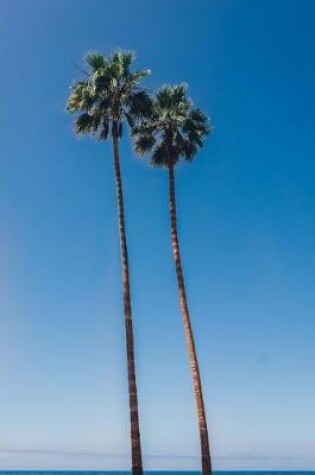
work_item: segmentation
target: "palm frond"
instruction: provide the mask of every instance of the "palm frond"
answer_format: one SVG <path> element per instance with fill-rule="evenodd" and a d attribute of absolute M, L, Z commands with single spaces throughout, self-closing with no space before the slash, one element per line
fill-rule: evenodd
<path fill-rule="evenodd" d="M 130 74 L 130 79 L 134 84 L 138 84 L 140 81 L 142 79 L 152 74 L 150 69 L 141 69 L 143 70 L 138 70 L 133 73 Z"/>
<path fill-rule="evenodd" d="M 187 98 L 186 94 L 188 90 L 188 86 L 186 83 L 182 83 L 171 88 L 171 92 L 172 100 L 174 104 L 178 105 L 181 103 L 188 103 L 191 101 Z"/>
<path fill-rule="evenodd" d="M 193 141 L 187 140 L 186 140 L 183 145 L 181 156 L 186 159 L 190 161 L 194 158 L 197 153 L 198 149 L 197 143 Z"/>
<path fill-rule="evenodd" d="M 143 156 L 147 153 L 151 151 L 154 146 L 156 142 L 156 141 L 153 135 L 140 135 L 135 139 L 134 143 L 134 147 L 136 152 L 139 156 Z"/>
<path fill-rule="evenodd" d="M 142 120 L 137 124 L 132 127 L 131 131 L 131 135 L 133 136 L 153 134 L 157 131 L 157 128 L 155 123 L 150 121 L 150 119 L 146 118 L 142 118 Z"/>
<path fill-rule="evenodd" d="M 78 81 L 72 86 L 70 94 L 68 98 L 66 107 L 69 112 L 73 113 L 79 111 L 87 111 L 92 106 L 94 101 L 93 92 L 88 81 Z"/>
<path fill-rule="evenodd" d="M 169 109 L 171 106 L 171 99 L 172 101 L 171 94 L 171 87 L 167 85 L 165 85 L 156 93 L 156 98 L 158 106 L 162 109 Z"/>
<path fill-rule="evenodd" d="M 153 104 L 150 96 L 145 90 L 141 90 L 131 93 L 128 99 L 128 113 L 135 118 L 141 118 L 149 117 L 152 113 L 153 108 Z"/>
<path fill-rule="evenodd" d="M 97 52 L 90 52 L 86 54 L 85 59 L 86 63 L 90 66 L 93 72 L 95 72 L 99 70 L 100 69 L 105 69 L 108 64 L 108 60 L 101 54 Z"/>
<path fill-rule="evenodd" d="M 89 114 L 90 113 L 81 113 L 83 114 L 79 115 L 74 124 L 76 133 L 79 135 L 84 135 L 90 133 L 95 133 L 99 124 L 99 118 Z"/>
<path fill-rule="evenodd" d="M 152 165 L 156 167 L 167 167 L 169 163 L 168 156 L 167 148 L 166 144 L 162 142 L 160 145 L 155 148 L 152 154 L 151 161 Z"/>
<path fill-rule="evenodd" d="M 122 75 L 127 78 L 130 74 L 130 68 L 132 64 L 135 60 L 136 56 L 134 51 L 128 50 L 127 51 L 119 50 L 119 52 L 117 52 L 117 60 L 121 65 L 122 71 Z M 116 61 L 115 60 L 114 55 L 113 57 L 113 61 Z"/>

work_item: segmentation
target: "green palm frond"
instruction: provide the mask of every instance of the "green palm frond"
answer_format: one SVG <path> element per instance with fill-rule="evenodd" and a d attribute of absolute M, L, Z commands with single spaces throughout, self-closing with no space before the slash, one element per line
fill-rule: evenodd
<path fill-rule="evenodd" d="M 186 95 L 188 90 L 188 86 L 185 82 L 181 84 L 176 86 L 172 89 L 172 87 L 170 88 L 170 92 L 173 104 L 178 107 L 179 106 L 186 106 L 186 107 L 190 104 L 190 100 L 188 99 Z"/>
<path fill-rule="evenodd" d="M 128 99 L 128 113 L 134 118 L 141 118 L 149 117 L 152 113 L 153 105 L 152 100 L 149 94 L 145 90 L 142 90 L 131 93 Z"/>
<path fill-rule="evenodd" d="M 165 157 L 167 154 L 167 148 L 166 144 L 163 142 L 160 144 L 154 149 L 152 154 L 151 161 L 152 165 L 156 167 L 163 167 L 167 166 L 166 164 Z"/>
<path fill-rule="evenodd" d="M 132 127 L 131 134 L 134 137 L 139 136 L 143 134 L 152 134 L 157 130 L 155 122 L 151 122 L 151 119 L 146 118 L 142 118 L 142 120 L 136 125 Z"/>
<path fill-rule="evenodd" d="M 93 91 L 88 81 L 80 81 L 75 83 L 71 90 L 67 103 L 67 110 L 72 113 L 79 111 L 85 111 L 89 110 L 89 108 L 93 106 L 94 100 L 94 96 Z"/>
<path fill-rule="evenodd" d="M 135 52 L 130 50 L 128 51 L 122 51 L 121 54 L 121 60 L 120 60 L 123 66 L 124 70 L 124 71 L 129 72 L 130 67 L 135 60 L 136 58 Z"/>
<path fill-rule="evenodd" d="M 112 57 L 112 62 L 116 65 L 119 70 L 120 74 L 125 77 L 128 77 L 130 74 L 130 68 L 132 64 L 135 60 L 136 56 L 134 52 L 130 50 L 125 51 L 120 49 L 115 51 Z"/>
<path fill-rule="evenodd" d="M 130 79 L 135 85 L 139 83 L 141 80 L 142 79 L 152 74 L 150 69 L 141 69 L 143 70 L 138 70 L 130 75 Z"/>
<path fill-rule="evenodd" d="M 96 114 L 95 116 L 91 115 L 90 114 L 85 112 L 79 115 L 74 124 L 76 133 L 79 135 L 83 135 L 91 133 L 94 134 L 97 130 L 100 120 L 100 119 Z"/>
<path fill-rule="evenodd" d="M 170 109 L 171 107 L 172 98 L 170 88 L 170 86 L 164 86 L 157 92 L 156 96 L 157 106 L 162 109 Z"/>
<path fill-rule="evenodd" d="M 184 155 L 184 158 L 190 161 L 191 160 L 194 158 L 198 151 L 198 146 L 199 148 L 201 147 L 197 142 L 190 140 L 186 140 L 183 144 L 181 153 Z"/>
<path fill-rule="evenodd" d="M 141 135 L 135 142 L 135 146 L 134 146 L 136 153 L 140 155 L 141 156 L 143 156 L 152 149 L 156 142 L 156 141 L 153 135 Z"/>
<path fill-rule="evenodd" d="M 97 52 L 90 52 L 86 54 L 85 59 L 86 63 L 90 66 L 93 71 L 94 72 L 95 72 L 101 69 L 105 69 L 107 67 L 108 63 L 107 59 L 101 54 Z"/>

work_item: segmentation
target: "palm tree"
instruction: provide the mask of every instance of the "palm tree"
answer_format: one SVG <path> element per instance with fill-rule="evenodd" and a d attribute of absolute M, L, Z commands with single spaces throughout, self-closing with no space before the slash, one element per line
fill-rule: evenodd
<path fill-rule="evenodd" d="M 148 112 L 151 104 L 148 94 L 138 86 L 142 78 L 150 74 L 150 70 L 131 70 L 135 57 L 133 52 L 117 50 L 109 57 L 105 57 L 98 53 L 90 53 L 86 55 L 87 70 L 85 80 L 78 81 L 72 86 L 67 105 L 68 112 L 77 114 L 74 125 L 76 133 L 80 136 L 90 134 L 100 141 L 112 139 L 119 230 L 121 257 L 126 340 L 131 436 L 132 470 L 134 475 L 141 475 L 143 472 L 138 410 L 138 403 L 135 366 L 134 343 L 128 258 L 126 234 L 123 189 L 120 162 L 119 143 L 123 133 L 123 125 L 126 121 L 132 127 L 142 115 Z"/>
<path fill-rule="evenodd" d="M 180 304 L 189 356 L 196 402 L 201 447 L 202 463 L 202 471 L 204 475 L 208 475 L 212 473 L 207 424 L 203 398 L 201 380 L 194 339 L 190 318 L 183 273 L 177 226 L 175 186 L 175 168 L 179 161 L 190 161 L 195 157 L 198 149 L 202 147 L 205 136 L 209 134 L 211 130 L 208 120 L 201 110 L 193 107 L 192 102 L 187 97 L 187 86 L 183 84 L 176 86 L 165 86 L 161 88 L 153 101 L 152 113 L 149 118 L 144 118 L 139 125 L 134 126 L 132 130 L 136 152 L 141 156 L 149 153 L 151 163 L 155 166 L 167 168 L 169 175 L 169 197 L 171 232 L 171 239 L 177 279 Z"/>

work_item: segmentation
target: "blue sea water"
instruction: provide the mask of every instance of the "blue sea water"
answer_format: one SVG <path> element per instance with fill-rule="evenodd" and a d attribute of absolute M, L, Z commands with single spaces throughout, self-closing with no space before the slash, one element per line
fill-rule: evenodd
<path fill-rule="evenodd" d="M 129 475 L 132 473 L 128 471 L 89 471 L 67 470 L 63 471 L 59 470 L 51 470 L 47 471 L 37 470 L 0 470 L 0 475 Z M 259 470 L 255 471 L 245 470 L 237 470 L 231 471 L 219 470 L 214 472 L 219 475 L 315 475 L 315 471 L 297 470 L 282 471 L 276 470 Z M 145 474 L 160 475 L 200 475 L 200 471 L 174 471 L 176 470 L 168 471 L 161 471 L 156 470 L 152 471 L 145 471 Z"/>

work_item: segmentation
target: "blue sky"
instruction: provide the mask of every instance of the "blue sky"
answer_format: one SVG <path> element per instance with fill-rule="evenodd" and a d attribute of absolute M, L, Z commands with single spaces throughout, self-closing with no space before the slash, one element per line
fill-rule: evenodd
<path fill-rule="evenodd" d="M 178 168 L 179 224 L 189 299 L 198 348 L 213 450 L 215 468 L 314 468 L 315 423 L 314 408 L 315 331 L 314 244 L 315 240 L 314 81 L 315 3 L 311 0 L 192 0 L 148 2 L 141 0 L 114 2 L 98 0 L 0 0 L 1 61 L 0 94 L 1 155 L 0 164 L 0 422 L 0 467 L 5 468 L 127 468 L 129 451 L 123 317 L 111 146 L 75 138 L 64 106 L 70 84 L 80 75 L 74 66 L 88 50 L 109 51 L 118 46 L 137 50 L 140 67 L 151 67 L 153 74 L 146 84 L 153 89 L 166 82 L 188 81 L 192 97 L 212 118 L 215 129 L 195 163 Z M 199 449 L 192 389 L 178 305 L 169 238 L 167 177 L 164 171 L 151 169 L 133 156 L 127 137 L 122 146 L 122 155 L 131 268 L 143 450 L 148 468 L 198 468 Z"/>

